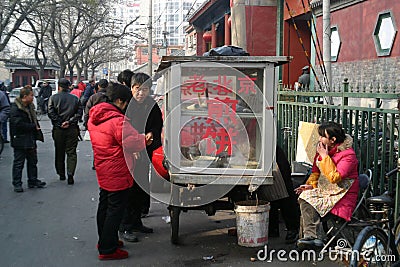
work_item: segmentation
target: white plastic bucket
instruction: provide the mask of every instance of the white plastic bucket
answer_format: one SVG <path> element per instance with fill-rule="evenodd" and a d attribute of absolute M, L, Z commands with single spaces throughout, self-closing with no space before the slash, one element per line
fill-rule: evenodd
<path fill-rule="evenodd" d="M 268 233 L 269 213 L 270 207 L 269 202 L 264 201 L 249 200 L 235 203 L 235 208 L 237 229 L 238 245 L 246 247 L 257 247 L 262 246 L 268 243 Z"/>

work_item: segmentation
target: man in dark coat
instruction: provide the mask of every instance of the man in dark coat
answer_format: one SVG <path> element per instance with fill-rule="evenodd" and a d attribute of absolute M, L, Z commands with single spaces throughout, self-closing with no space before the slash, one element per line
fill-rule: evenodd
<path fill-rule="evenodd" d="M 47 110 L 46 105 L 47 107 L 48 100 L 49 98 L 52 94 L 52 87 L 45 81 L 44 81 L 38 94 L 39 105 L 42 112 L 42 114 L 46 114 Z"/>
<path fill-rule="evenodd" d="M 163 125 L 162 114 L 160 109 L 156 102 L 150 96 L 150 91 L 152 83 L 151 77 L 144 73 L 135 73 L 132 77 L 131 84 L 132 98 L 125 115 L 129 118 L 132 125 L 139 133 L 153 133 L 153 140 L 152 144 L 146 147 L 147 152 L 136 153 L 136 166 L 134 170 L 134 176 L 135 182 L 130 193 L 130 197 L 120 230 L 121 237 L 130 242 L 134 242 L 138 240 L 133 232 L 152 233 L 153 229 L 147 227 L 142 224 L 141 216 L 148 213 L 150 207 L 149 184 L 149 169 L 153 151 L 161 146 L 161 134 Z"/>
<path fill-rule="evenodd" d="M 37 160 L 37 151 L 36 140 L 44 141 L 43 136 L 39 134 L 40 128 L 37 120 L 34 106 L 32 103 L 34 98 L 32 88 L 29 86 L 25 86 L 20 92 L 20 96 L 15 99 L 15 102 L 11 104 L 10 119 L 10 123 L 11 145 L 14 150 L 14 158 L 12 170 L 12 183 L 14 187 L 14 191 L 19 193 L 23 192 L 22 183 L 22 171 L 24 166 L 25 158 L 27 161 L 28 188 L 42 188 L 47 184 L 38 179 Z"/>
<path fill-rule="evenodd" d="M 309 70 L 309 66 L 306 66 L 302 68 L 302 72 L 301 76 L 299 76 L 298 82 L 300 86 L 300 90 L 303 91 L 308 91 L 310 83 L 310 77 Z"/>
<path fill-rule="evenodd" d="M 85 107 L 84 124 L 85 128 L 87 128 L 87 124 L 89 119 L 89 112 L 91 108 L 95 105 L 99 103 L 106 102 L 107 98 L 105 94 L 106 90 L 108 86 L 108 81 L 105 79 L 101 79 L 97 84 L 97 88 L 98 88 L 92 96 L 90 96 L 87 102 Z"/>
<path fill-rule="evenodd" d="M 82 105 L 77 97 L 69 93 L 69 88 L 71 84 L 69 80 L 63 78 L 59 80 L 58 93 L 50 97 L 48 107 L 48 115 L 53 125 L 52 136 L 54 140 L 55 150 L 55 165 L 56 171 L 60 178 L 60 180 L 66 180 L 65 171 L 65 155 L 67 155 L 67 166 L 68 184 L 70 185 L 74 184 L 74 175 L 77 163 L 77 152 L 76 152 L 79 134 L 78 121 L 82 116 Z"/>
<path fill-rule="evenodd" d="M 87 84 L 85 89 L 82 95 L 80 100 L 83 107 L 87 105 L 86 104 L 89 98 L 95 93 L 94 90 L 95 84 L 96 84 L 94 79 L 91 79 L 88 84 Z"/>

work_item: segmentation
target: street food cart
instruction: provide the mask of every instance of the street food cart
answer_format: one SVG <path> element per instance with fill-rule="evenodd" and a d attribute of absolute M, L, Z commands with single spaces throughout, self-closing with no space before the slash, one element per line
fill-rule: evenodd
<path fill-rule="evenodd" d="M 191 209 L 203 209 L 209 215 L 214 215 L 218 209 L 233 209 L 235 202 L 257 196 L 258 188 L 273 184 L 272 170 L 275 166 L 277 86 L 276 66 L 288 62 L 288 57 L 240 56 L 196 57 L 168 57 L 163 57 L 156 75 L 162 78 L 161 84 L 165 92 L 163 109 L 164 115 L 164 148 L 166 161 L 170 175 L 171 191 L 169 206 L 171 221 L 171 243 L 178 243 L 179 221 L 179 212 Z"/>

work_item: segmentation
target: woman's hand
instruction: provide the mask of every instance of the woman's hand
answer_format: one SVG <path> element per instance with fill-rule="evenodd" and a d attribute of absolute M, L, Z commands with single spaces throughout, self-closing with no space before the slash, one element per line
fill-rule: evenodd
<path fill-rule="evenodd" d="M 294 190 L 296 194 L 300 194 L 304 191 L 306 190 L 310 190 L 314 188 L 313 187 L 312 185 L 300 185 L 298 188 L 294 189 Z"/>
<path fill-rule="evenodd" d="M 319 155 L 323 158 L 326 158 L 324 157 L 328 156 L 328 145 L 325 145 L 321 142 L 319 142 L 317 146 L 317 151 Z"/>

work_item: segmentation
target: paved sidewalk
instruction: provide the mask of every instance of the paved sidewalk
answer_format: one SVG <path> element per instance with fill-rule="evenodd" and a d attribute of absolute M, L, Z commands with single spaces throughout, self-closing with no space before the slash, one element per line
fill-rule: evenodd
<path fill-rule="evenodd" d="M 161 218 L 169 215 L 165 204 L 152 200 L 150 216 L 143 220 L 145 225 L 155 228 L 153 234 L 139 234 L 140 242 L 127 244 L 125 248 L 131 254 L 126 260 L 102 262 L 97 259 L 97 233 L 95 217 L 98 201 L 98 189 L 95 173 L 91 168 L 92 156 L 90 141 L 79 142 L 78 165 L 74 186 L 68 186 L 66 181 L 59 181 L 54 169 L 54 152 L 49 120 L 41 121 L 46 143 L 38 143 L 39 178 L 47 182 L 47 189 L 27 189 L 25 169 L 23 179 L 25 193 L 15 193 L 11 184 L 12 148 L 7 144 L 0 160 L 0 231 L 1 266 L 33 267 L 40 266 L 177 266 L 264 266 L 268 264 L 275 266 L 338 266 L 338 264 L 327 260 L 320 262 L 307 262 L 280 261 L 275 257 L 271 263 L 264 261 L 251 262 L 251 258 L 257 258 L 258 248 L 246 248 L 238 246 L 236 237 L 228 235 L 228 229 L 235 227 L 235 216 L 233 211 L 222 211 L 209 218 L 203 211 L 191 211 L 181 213 L 180 222 L 180 235 L 183 244 L 178 246 L 170 244 L 170 226 Z M 271 238 L 267 251 L 283 249 L 288 252 L 294 247 L 283 244 L 285 233 L 282 231 L 282 238 Z M 213 260 L 205 260 L 211 256 Z"/>

